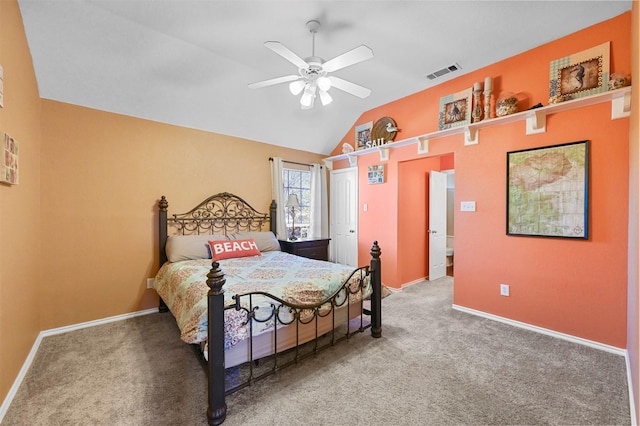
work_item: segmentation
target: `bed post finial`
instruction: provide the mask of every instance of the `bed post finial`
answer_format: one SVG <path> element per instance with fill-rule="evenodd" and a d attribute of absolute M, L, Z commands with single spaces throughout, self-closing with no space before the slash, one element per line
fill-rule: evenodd
<path fill-rule="evenodd" d="M 220 425 L 226 419 L 227 406 L 225 400 L 225 360 L 224 313 L 224 292 L 222 288 L 226 281 L 217 261 L 213 261 L 212 266 L 207 276 L 207 284 L 210 289 L 208 293 L 208 360 L 207 364 L 208 372 L 208 402 L 207 417 L 209 425 Z"/>
<path fill-rule="evenodd" d="M 212 266 L 207 276 L 207 284 L 214 294 L 221 294 L 225 292 L 221 289 L 226 282 L 226 279 L 224 278 L 224 274 L 219 266 L 219 262 L 213 260 Z"/>
<path fill-rule="evenodd" d="M 160 211 L 167 211 L 168 207 L 168 203 L 165 197 L 166 196 L 161 196 L 161 198 L 158 203 L 158 204 Z"/>
<path fill-rule="evenodd" d="M 167 217 L 168 203 L 164 195 L 158 202 L 158 215 L 159 255 L 159 265 L 160 267 L 167 262 L 166 245 L 168 238 Z M 159 300 L 159 312 L 166 312 L 169 310 L 164 300 L 160 297 Z"/>
<path fill-rule="evenodd" d="M 371 262 L 370 264 L 372 292 L 371 301 L 371 333 L 372 337 L 377 338 L 381 337 L 381 286 L 382 288 L 381 279 L 381 260 L 380 262 L 381 250 L 376 240 L 374 242 L 370 252 L 371 256 Z"/>

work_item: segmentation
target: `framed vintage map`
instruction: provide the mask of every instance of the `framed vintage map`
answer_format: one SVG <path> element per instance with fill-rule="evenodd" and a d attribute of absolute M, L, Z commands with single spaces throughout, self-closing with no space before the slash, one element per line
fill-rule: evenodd
<path fill-rule="evenodd" d="M 507 235 L 515 235 L 588 239 L 588 188 L 589 140 L 538 148 L 507 152 Z"/>

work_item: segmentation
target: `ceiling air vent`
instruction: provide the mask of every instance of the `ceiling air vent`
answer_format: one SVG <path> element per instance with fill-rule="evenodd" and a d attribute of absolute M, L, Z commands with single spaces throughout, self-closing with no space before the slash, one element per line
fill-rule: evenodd
<path fill-rule="evenodd" d="M 427 76 L 428 79 L 433 80 L 447 74 L 458 70 L 462 68 L 456 63 L 454 63 L 454 64 L 429 74 Z"/>

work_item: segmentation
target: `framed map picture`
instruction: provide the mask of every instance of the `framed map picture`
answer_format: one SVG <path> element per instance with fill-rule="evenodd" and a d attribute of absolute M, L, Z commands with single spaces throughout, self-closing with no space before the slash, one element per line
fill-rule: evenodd
<path fill-rule="evenodd" d="M 589 140 L 539 148 L 507 152 L 507 235 L 515 235 L 588 239 L 588 190 Z"/>

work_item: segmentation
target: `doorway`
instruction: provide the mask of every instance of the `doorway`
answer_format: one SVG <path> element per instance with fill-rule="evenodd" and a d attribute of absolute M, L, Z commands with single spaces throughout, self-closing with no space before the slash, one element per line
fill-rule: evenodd
<path fill-rule="evenodd" d="M 429 218 L 429 172 L 434 171 L 446 171 L 447 183 L 451 179 L 450 175 L 454 170 L 454 153 L 438 156 L 422 158 L 398 163 L 398 277 L 401 285 L 409 285 L 429 278 L 430 235 Z M 453 188 L 447 188 L 447 201 L 438 202 L 442 209 L 442 215 L 447 216 L 447 228 L 444 236 L 453 236 L 453 200 Z M 446 242 L 442 248 L 442 263 L 446 258 Z M 453 274 L 452 266 L 445 271 Z M 448 200 L 451 193 L 451 201 Z"/>

